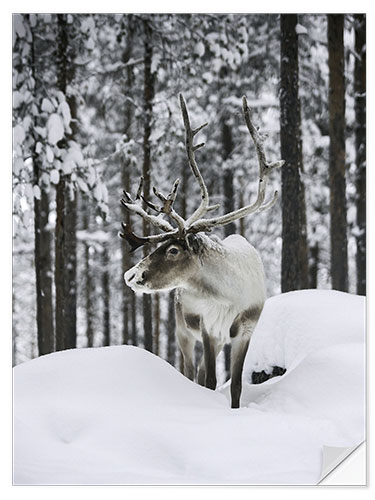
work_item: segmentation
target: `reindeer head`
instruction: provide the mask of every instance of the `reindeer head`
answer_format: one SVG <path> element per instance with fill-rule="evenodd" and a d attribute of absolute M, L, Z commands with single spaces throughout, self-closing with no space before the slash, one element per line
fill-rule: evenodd
<path fill-rule="evenodd" d="M 214 227 L 224 225 L 253 213 L 258 212 L 271 208 L 276 202 L 278 195 L 277 190 L 269 203 L 264 203 L 267 182 L 270 172 L 275 168 L 280 167 L 284 164 L 283 160 L 270 163 L 266 161 L 263 144 L 266 137 L 261 136 L 251 121 L 249 108 L 245 97 L 243 97 L 243 112 L 248 130 L 255 144 L 259 166 L 258 196 L 254 203 L 224 215 L 211 218 L 203 218 L 207 213 L 216 209 L 221 205 L 210 205 L 208 191 L 195 159 L 195 151 L 204 146 L 204 142 L 194 146 L 193 141 L 195 136 L 207 123 L 192 130 L 184 98 L 181 93 L 179 97 L 185 130 L 185 142 L 188 160 L 192 171 L 199 184 L 201 191 L 201 203 L 191 216 L 186 220 L 176 213 L 173 206 L 177 194 L 179 179 L 174 182 L 171 192 L 166 197 L 154 187 L 153 192 L 160 201 L 162 205 L 156 205 L 145 198 L 142 193 L 143 189 L 143 176 L 141 178 L 138 190 L 134 199 L 125 191 L 121 203 L 127 210 L 140 216 L 146 221 L 163 231 L 163 233 L 147 236 L 137 236 L 126 224 L 122 223 L 123 232 L 119 235 L 131 245 L 131 252 L 148 243 L 162 243 L 157 249 L 124 274 L 125 283 L 136 291 L 147 293 L 160 290 L 171 289 L 182 286 L 197 272 L 201 263 L 199 257 L 199 245 L 202 240 L 196 234 L 202 232 L 210 232 Z M 163 218 L 163 214 L 170 218 L 173 225 Z M 149 213 L 148 208 L 157 213 L 157 216 Z M 143 206 L 139 202 L 143 199 Z"/>
<path fill-rule="evenodd" d="M 201 266 L 201 262 L 199 258 L 200 244 L 200 237 L 189 233 L 185 239 L 172 238 L 161 244 L 155 250 L 124 274 L 125 283 L 136 292 L 149 293 L 186 286 L 191 278 L 198 274 Z"/>

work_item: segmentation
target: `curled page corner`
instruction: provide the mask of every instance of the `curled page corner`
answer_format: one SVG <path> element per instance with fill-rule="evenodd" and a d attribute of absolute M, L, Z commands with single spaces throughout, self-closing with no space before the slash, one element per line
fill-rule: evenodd
<path fill-rule="evenodd" d="M 327 446 L 323 445 L 323 449 L 322 451 L 323 455 L 322 468 L 320 478 L 317 484 L 319 484 L 335 469 L 350 455 L 358 448 L 359 448 L 364 441 L 352 447 L 337 447 Z"/>

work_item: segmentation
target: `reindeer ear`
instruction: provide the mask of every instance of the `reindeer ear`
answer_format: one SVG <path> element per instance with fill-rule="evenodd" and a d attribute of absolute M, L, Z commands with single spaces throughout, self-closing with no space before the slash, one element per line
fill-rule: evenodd
<path fill-rule="evenodd" d="M 196 254 L 198 254 L 200 247 L 200 237 L 195 234 L 190 233 L 190 234 L 187 235 L 187 242 L 190 249 Z"/>

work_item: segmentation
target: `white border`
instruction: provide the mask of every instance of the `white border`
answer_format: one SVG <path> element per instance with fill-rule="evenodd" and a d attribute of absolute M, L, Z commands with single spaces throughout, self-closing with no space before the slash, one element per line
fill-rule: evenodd
<path fill-rule="evenodd" d="M 235 495 L 236 500 L 248 499 L 254 495 L 259 500 L 277 495 L 278 499 L 300 499 L 301 495 L 308 499 L 319 493 L 319 497 L 339 493 L 341 500 L 349 500 L 358 495 L 373 496 L 375 487 L 371 477 L 367 478 L 369 486 L 365 488 L 355 487 L 320 486 L 304 487 L 293 486 L 229 487 L 222 486 L 212 487 L 92 487 L 88 486 L 44 487 L 12 487 L 11 482 L 11 302 L 11 127 L 11 12 L 124 12 L 205 12 L 279 12 L 282 8 L 282 12 L 367 12 L 368 54 L 368 81 L 367 88 L 374 93 L 374 43 L 373 2 L 363 1 L 350 2 L 346 1 L 334 2 L 316 0 L 309 4 L 293 1 L 275 2 L 256 2 L 232 0 L 228 2 L 193 0 L 182 2 L 160 0 L 154 3 L 142 0 L 133 3 L 122 1 L 91 2 L 87 3 L 67 0 L 63 2 L 37 1 L 14 0 L 1 8 L 0 22 L 2 79 L 0 97 L 2 101 L 1 142 L 1 161 L 0 171 L 2 236 L 1 251 L 2 274 L 1 284 L 2 333 L 1 364 L 2 409 L 1 413 L 1 463 L 0 487 L 3 498 L 22 498 L 27 496 L 28 500 L 50 498 L 58 500 L 67 496 L 71 499 L 80 498 L 89 494 L 91 500 L 106 498 L 124 498 L 124 494 L 133 499 L 146 495 L 158 499 L 201 497 L 213 496 L 217 499 L 227 499 L 229 495 Z M 368 214 L 375 214 L 374 164 L 371 165 L 375 141 L 371 140 L 368 131 L 368 195 Z M 373 101 L 371 93 L 368 99 L 368 130 L 374 131 L 374 116 Z M 373 255 L 373 215 L 369 219 L 367 255 Z M 373 298 L 373 267 L 368 258 L 369 270 L 369 298 Z M 373 391 L 372 362 L 368 354 L 367 367 L 368 379 L 371 391 Z M 368 423 L 371 422 L 373 400 L 368 389 L 368 405 L 367 409 Z M 371 456 L 374 434 L 368 429 L 371 438 L 368 453 L 369 464 L 374 468 Z M 372 332 L 374 313 L 371 309 L 369 299 L 368 327 Z M 372 351 L 371 333 L 368 333 L 368 353 Z M 350 475 L 350 469 L 345 475 Z"/>

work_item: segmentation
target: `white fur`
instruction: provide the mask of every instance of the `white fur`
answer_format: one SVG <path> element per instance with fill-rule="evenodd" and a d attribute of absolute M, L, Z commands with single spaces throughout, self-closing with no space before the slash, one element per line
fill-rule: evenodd
<path fill-rule="evenodd" d="M 239 235 L 232 235 L 222 240 L 214 236 L 210 237 L 204 234 L 200 235 L 199 265 L 195 275 L 186 281 L 178 279 L 177 296 L 185 313 L 198 314 L 202 316 L 207 331 L 217 339 L 219 344 L 223 344 L 229 340 L 229 330 L 234 320 L 238 314 L 252 306 L 262 306 L 265 300 L 265 282 L 263 266 L 260 258 L 256 250 L 246 239 Z M 128 280 L 135 274 L 138 278 L 147 268 L 147 260 L 143 260 L 124 274 L 125 282 L 137 293 L 151 293 L 157 291 L 150 288 L 147 284 L 143 285 L 136 284 L 136 280 Z M 191 331 L 196 337 L 200 339 L 200 332 Z"/>
<path fill-rule="evenodd" d="M 197 282 L 201 278 L 215 290 L 215 296 L 209 295 L 201 291 L 199 287 L 188 283 L 179 290 L 179 299 L 186 313 L 200 314 L 203 318 L 207 331 L 218 339 L 219 343 L 223 343 L 229 341 L 229 330 L 237 314 L 255 305 L 262 306 L 266 297 L 264 271 L 261 260 L 256 250 L 246 239 L 238 235 L 232 235 L 221 241 L 213 240 L 205 236 L 208 241 L 202 256 L 201 277 L 197 276 Z"/>

